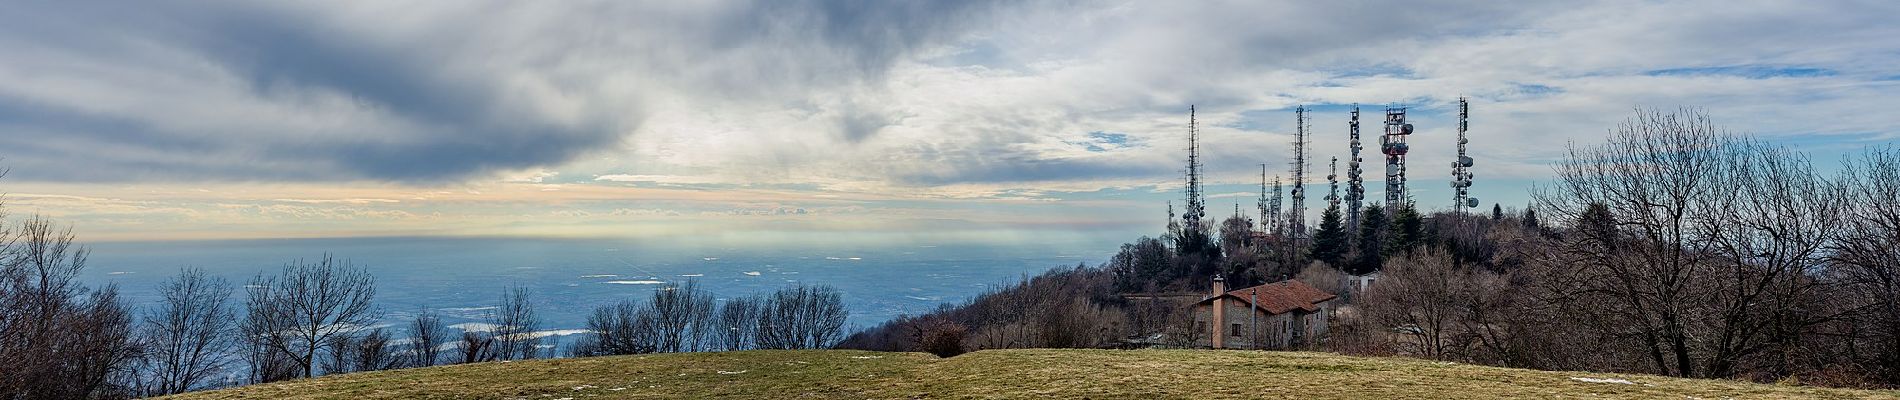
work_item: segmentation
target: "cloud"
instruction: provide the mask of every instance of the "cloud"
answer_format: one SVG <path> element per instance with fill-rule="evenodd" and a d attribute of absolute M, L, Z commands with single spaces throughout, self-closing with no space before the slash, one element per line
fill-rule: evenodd
<path fill-rule="evenodd" d="M 10 50 L 0 71 L 0 145 L 20 178 L 32 180 L 377 180 L 415 182 L 451 181 L 565 162 L 615 148 L 653 113 L 652 103 L 688 98 L 699 104 L 737 101 L 763 94 L 772 101 L 805 91 L 878 80 L 894 61 L 960 29 L 987 9 L 984 2 L 903 2 L 709 1 L 674 4 L 613 2 L 552 4 L 489 2 L 428 5 L 363 2 L 292 4 L 178 2 L 140 9 L 84 4 L 21 5 L 0 16 L 0 43 Z M 874 134 L 880 120 L 875 112 L 852 112 L 844 124 L 856 140 Z"/>
<path fill-rule="evenodd" d="M 1452 156 L 1450 111 L 1458 95 L 1471 97 L 1479 195 L 1522 189 L 1486 184 L 1487 179 L 1526 181 L 1549 176 L 1544 165 L 1570 143 L 1592 143 L 1636 106 L 1702 106 L 1729 127 L 1825 150 L 1893 139 L 1884 105 L 1900 100 L 1891 66 L 1900 59 L 1900 27 L 1884 19 L 1900 12 L 1895 3 L 1673 2 L 1425 2 L 971 2 L 727 1 L 400 4 L 383 2 L 169 4 L 140 11 L 70 2 L 20 6 L 0 18 L 0 114 L 0 154 L 20 179 L 71 181 L 215 180 L 392 181 L 417 186 L 509 181 L 539 182 L 563 199 L 588 193 L 582 186 L 629 182 L 729 188 L 751 185 L 954 199 L 1061 198 L 1114 188 L 1147 187 L 1173 194 L 1183 162 L 1188 105 L 1197 107 L 1211 183 L 1256 185 L 1261 164 L 1287 175 L 1293 105 L 1313 106 L 1314 172 L 1345 151 L 1345 109 L 1359 103 L 1372 120 L 1385 105 L 1407 105 L 1420 132 L 1413 140 L 1414 188 L 1433 187 Z"/>

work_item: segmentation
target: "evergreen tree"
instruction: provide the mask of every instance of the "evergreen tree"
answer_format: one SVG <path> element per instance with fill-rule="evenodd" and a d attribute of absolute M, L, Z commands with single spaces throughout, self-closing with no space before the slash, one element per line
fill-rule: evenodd
<path fill-rule="evenodd" d="M 1539 221 L 1533 208 L 1527 206 L 1523 214 L 1523 222 L 1524 226 L 1534 232 L 1540 231 L 1541 229 Z"/>
<path fill-rule="evenodd" d="M 1348 237 L 1343 224 L 1340 208 L 1336 205 L 1331 205 L 1323 212 L 1321 221 L 1318 229 L 1313 236 L 1312 253 L 1314 259 L 1325 263 L 1336 268 L 1344 268 L 1342 262 L 1349 249 Z"/>
<path fill-rule="evenodd" d="M 1223 254 L 1221 273 L 1231 287 L 1240 287 L 1249 286 L 1258 281 L 1253 275 L 1257 252 L 1260 250 L 1253 241 L 1254 224 L 1251 220 L 1242 215 L 1237 214 L 1221 222 L 1219 245 Z"/>
<path fill-rule="evenodd" d="M 1175 251 L 1177 258 L 1176 266 L 1180 274 L 1191 278 L 1196 282 L 1204 282 L 1217 272 L 1221 261 L 1221 250 L 1216 239 L 1210 236 L 1207 229 L 1204 227 L 1200 229 L 1186 228 L 1178 242 Z"/>
<path fill-rule="evenodd" d="M 1500 204 L 1494 203 L 1494 207 L 1492 215 L 1493 220 L 1500 220 L 1504 217 L 1503 211 Z"/>
<path fill-rule="evenodd" d="M 1382 208 L 1375 204 L 1366 206 L 1362 213 L 1356 251 L 1356 257 L 1349 263 L 1348 274 L 1360 275 L 1380 270 L 1384 260 L 1383 247 L 1387 236 L 1386 232 L 1387 221 Z"/>
<path fill-rule="evenodd" d="M 1388 257 L 1399 256 L 1409 252 L 1423 243 L 1423 221 L 1416 209 L 1409 205 L 1405 205 L 1394 211 L 1388 225 L 1389 235 L 1383 255 Z"/>

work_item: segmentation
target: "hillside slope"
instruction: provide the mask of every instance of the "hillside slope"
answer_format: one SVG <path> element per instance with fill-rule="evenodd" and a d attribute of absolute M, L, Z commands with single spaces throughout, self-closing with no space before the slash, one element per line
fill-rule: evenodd
<path fill-rule="evenodd" d="M 1352 357 L 1321 353 L 1184 350 L 991 350 L 941 360 L 926 354 L 830 350 L 671 354 L 491 363 L 350 374 L 190 394 L 177 399 L 521 398 L 528 399 L 715 398 L 1192 398 L 1414 398 L 1418 399 L 1543 398 L 1900 398 L 1900 392 L 1826 389 L 1636 375 L 1534 371 L 1401 359 Z"/>

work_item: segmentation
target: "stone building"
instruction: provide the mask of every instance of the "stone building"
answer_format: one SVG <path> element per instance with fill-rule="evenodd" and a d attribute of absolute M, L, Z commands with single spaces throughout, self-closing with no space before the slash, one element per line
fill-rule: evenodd
<path fill-rule="evenodd" d="M 1286 349 L 1299 348 L 1312 344 L 1327 332 L 1328 324 L 1337 296 L 1296 280 L 1288 280 L 1230 291 L 1226 289 L 1224 278 L 1214 277 L 1213 292 L 1192 307 L 1197 331 L 1205 333 L 1196 339 L 1196 346 L 1212 348 L 1255 349 Z"/>

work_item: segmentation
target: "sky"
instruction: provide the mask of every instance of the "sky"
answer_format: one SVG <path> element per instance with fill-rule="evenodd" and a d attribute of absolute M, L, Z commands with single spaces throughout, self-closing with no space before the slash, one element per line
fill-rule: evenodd
<path fill-rule="evenodd" d="M 1699 108 L 1724 127 L 1804 151 L 1824 167 L 1865 146 L 1893 143 L 1900 99 L 1900 2 L 1886 1 L 1392 1 L 870 1 L 758 0 L 547 2 L 457 1 L 200 2 L 159 0 L 132 7 L 113 2 L 33 2 L 10 5 L 0 16 L 0 162 L 10 170 L 0 183 L 8 213 L 52 215 L 91 241 L 409 236 L 683 237 L 734 243 L 810 240 L 1013 241 L 1054 237 L 1122 240 L 1162 231 L 1169 201 L 1180 203 L 1190 105 L 1202 128 L 1211 215 L 1255 209 L 1261 166 L 1290 179 L 1294 106 L 1309 108 L 1313 135 L 1306 200 L 1314 215 L 1325 205 L 1327 160 L 1346 156 L 1346 111 L 1356 103 L 1372 122 L 1386 106 L 1405 106 L 1419 133 L 1411 137 L 1411 193 L 1423 209 L 1447 208 L 1457 97 L 1470 98 L 1474 194 L 1489 206 L 1521 207 L 1568 145 L 1596 143 L 1637 108 Z M 1381 175 L 1368 173 L 1368 198 L 1382 198 Z"/>

